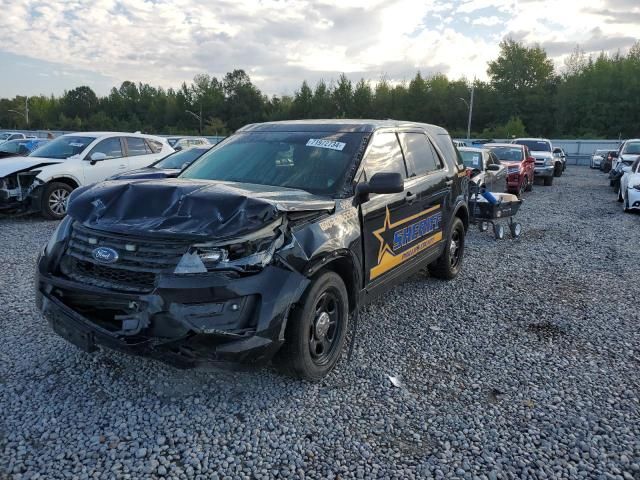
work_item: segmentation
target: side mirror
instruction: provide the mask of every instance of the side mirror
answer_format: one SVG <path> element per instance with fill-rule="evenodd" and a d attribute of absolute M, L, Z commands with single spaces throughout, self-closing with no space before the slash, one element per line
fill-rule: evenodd
<path fill-rule="evenodd" d="M 95 162 L 100 161 L 107 159 L 107 155 L 105 153 L 101 152 L 95 152 L 90 155 L 89 160 L 91 160 L 91 162 Z"/>
<path fill-rule="evenodd" d="M 369 182 L 360 182 L 356 188 L 356 194 L 361 197 L 364 197 L 371 193 L 382 194 L 401 193 L 404 189 L 404 181 L 400 173 L 395 173 L 381 172 L 373 175 Z"/>
<path fill-rule="evenodd" d="M 489 171 L 498 171 L 500 170 L 500 166 L 496 164 L 489 164 L 491 165 L 487 165 L 486 170 Z"/>

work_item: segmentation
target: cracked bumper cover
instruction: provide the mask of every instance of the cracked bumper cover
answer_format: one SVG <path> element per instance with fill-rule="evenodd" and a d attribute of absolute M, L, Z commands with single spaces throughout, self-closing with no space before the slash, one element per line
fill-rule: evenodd
<path fill-rule="evenodd" d="M 56 332 L 86 351 L 94 351 L 98 345 L 136 355 L 152 357 L 178 367 L 187 368 L 203 364 L 233 363 L 257 365 L 267 363 L 282 345 L 287 318 L 292 305 L 300 299 L 309 282 L 307 278 L 296 272 L 271 265 L 254 275 L 230 279 L 221 275 L 205 274 L 191 276 L 159 275 L 157 286 L 151 293 L 142 295 L 116 292 L 75 282 L 48 274 L 46 257 L 38 260 L 36 283 L 36 304 Z M 111 309 L 128 310 L 122 315 L 117 315 L 113 321 L 105 322 L 99 311 Z"/>

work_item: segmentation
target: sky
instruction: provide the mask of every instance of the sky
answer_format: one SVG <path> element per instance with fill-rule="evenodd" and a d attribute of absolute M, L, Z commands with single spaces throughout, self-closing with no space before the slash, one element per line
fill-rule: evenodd
<path fill-rule="evenodd" d="M 305 78 L 312 86 L 320 79 L 329 81 L 344 73 L 354 81 L 363 78 L 374 82 L 384 76 L 394 83 L 411 79 L 418 70 L 424 75 L 443 73 L 451 78 L 486 79 L 487 62 L 498 56 L 500 41 L 507 37 L 532 45 L 541 44 L 560 70 L 566 58 L 578 45 L 587 53 L 626 51 L 640 38 L 640 0 L 193 0 L 0 0 L 0 98 L 18 95 L 58 94 L 80 85 L 88 85 L 101 95 L 126 80 L 166 87 L 179 87 L 183 81 L 190 82 L 196 74 L 207 73 L 220 78 L 237 67 L 245 70 L 264 94 L 293 94 Z"/>

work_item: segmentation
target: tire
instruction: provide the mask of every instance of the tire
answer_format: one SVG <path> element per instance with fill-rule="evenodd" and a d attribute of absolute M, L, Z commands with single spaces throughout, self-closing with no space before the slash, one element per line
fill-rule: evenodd
<path fill-rule="evenodd" d="M 534 182 L 532 178 L 529 182 L 528 177 L 525 177 L 527 184 L 525 188 L 525 192 L 531 192 L 533 189 L 533 184 Z"/>
<path fill-rule="evenodd" d="M 556 164 L 554 168 L 554 177 L 558 177 L 562 176 L 563 171 L 562 164 Z"/>
<path fill-rule="evenodd" d="M 44 188 L 41 199 L 41 213 L 46 219 L 55 220 L 63 219 L 66 214 L 68 197 L 73 189 L 72 187 L 64 183 L 56 182 L 49 182 Z"/>
<path fill-rule="evenodd" d="M 544 186 L 551 186 L 553 185 L 553 181 L 554 177 L 544 177 L 543 182 L 544 180 Z"/>
<path fill-rule="evenodd" d="M 504 238 L 505 233 L 504 228 L 502 225 L 498 224 L 494 224 L 494 235 L 496 240 L 500 240 Z"/>
<path fill-rule="evenodd" d="M 284 373 L 292 377 L 314 381 L 318 381 L 325 377 L 335 366 L 341 355 L 348 327 L 349 315 L 348 294 L 344 283 L 338 274 L 330 271 L 325 271 L 315 278 L 305 293 L 299 305 L 295 307 L 289 319 L 285 333 L 285 342 L 274 360 L 279 369 Z"/>
<path fill-rule="evenodd" d="M 465 231 L 463 223 L 458 217 L 454 217 L 451 228 L 446 238 L 445 247 L 441 256 L 433 263 L 428 266 L 429 271 L 432 276 L 444 280 L 453 280 L 460 272 L 464 255 L 465 237 Z"/>
<path fill-rule="evenodd" d="M 517 195 L 520 199 L 526 190 L 527 183 L 527 179 L 525 178 L 521 184 L 518 190 Z"/>
<path fill-rule="evenodd" d="M 512 238 L 518 238 L 522 233 L 522 225 L 517 222 L 513 222 L 515 223 L 510 223 L 509 227 Z"/>

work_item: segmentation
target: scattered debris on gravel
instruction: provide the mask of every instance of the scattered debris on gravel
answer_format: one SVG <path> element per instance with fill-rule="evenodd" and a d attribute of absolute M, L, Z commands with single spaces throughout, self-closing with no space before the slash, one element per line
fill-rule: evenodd
<path fill-rule="evenodd" d="M 32 279 L 36 256 L 56 225 L 36 217 L 0 220 L 0 478 L 194 478 L 426 478 L 557 478 L 566 477 L 640 479 L 640 319 L 637 259 L 640 215 L 624 214 L 602 173 L 571 166 L 551 187 L 536 186 L 517 215 L 525 230 L 521 239 L 498 241 L 471 228 L 462 275 L 450 284 L 417 275 L 362 312 L 359 338 L 350 364 L 345 359 L 321 384 L 304 383 L 279 376 L 269 369 L 238 373 L 213 370 L 180 371 L 151 360 L 135 358 L 104 350 L 89 356 L 53 334 L 33 305 Z"/>

